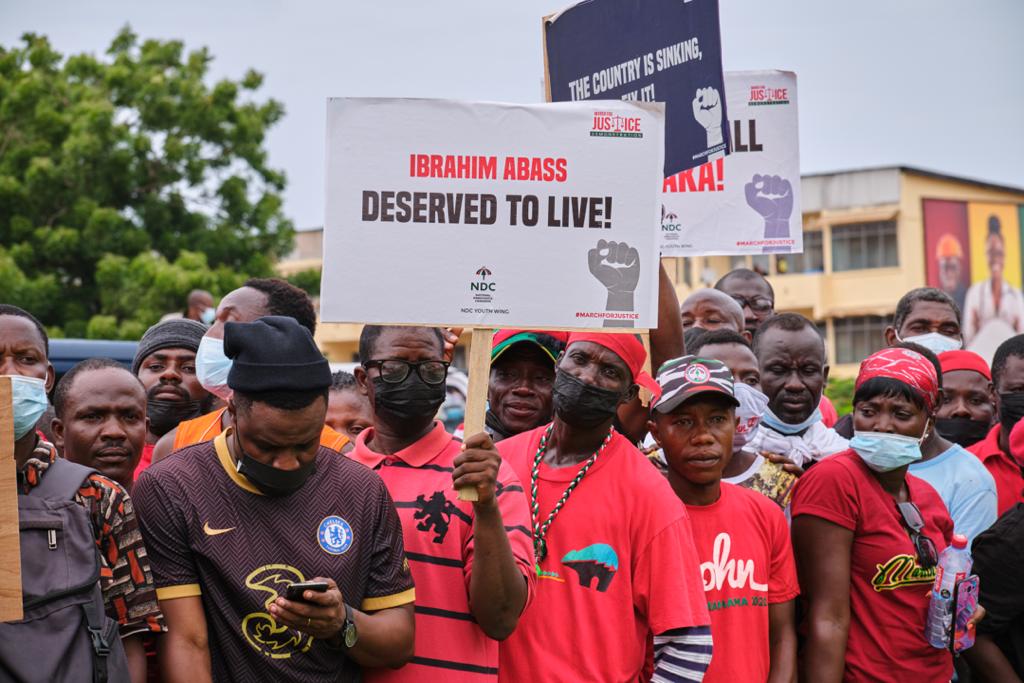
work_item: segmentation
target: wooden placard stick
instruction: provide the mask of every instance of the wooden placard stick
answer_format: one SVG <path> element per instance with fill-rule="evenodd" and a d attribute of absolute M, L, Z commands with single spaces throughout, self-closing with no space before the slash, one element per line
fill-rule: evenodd
<path fill-rule="evenodd" d="M 23 618 L 22 605 L 19 522 L 17 498 L 17 475 L 14 457 L 14 431 L 11 378 L 0 376 L 0 622 L 17 621 Z"/>
<path fill-rule="evenodd" d="M 494 330 L 489 328 L 473 328 L 468 366 L 468 382 L 464 426 L 464 438 L 484 431 L 492 344 Z M 458 490 L 459 500 L 470 501 L 478 501 L 478 494 L 475 488 L 467 487 Z"/>

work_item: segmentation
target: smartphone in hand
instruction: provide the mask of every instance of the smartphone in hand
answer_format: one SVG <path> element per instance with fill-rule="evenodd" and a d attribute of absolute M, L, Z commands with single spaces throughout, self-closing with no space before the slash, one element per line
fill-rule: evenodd
<path fill-rule="evenodd" d="M 968 622 L 978 607 L 979 579 L 978 575 L 972 575 L 956 583 L 953 596 L 954 614 L 950 644 L 950 650 L 953 654 L 957 654 L 973 646 L 975 639 L 975 629 L 973 625 L 968 626 Z"/>
<path fill-rule="evenodd" d="M 328 583 L 323 581 L 304 581 L 306 582 L 292 583 L 286 588 L 284 597 L 288 600 L 293 601 L 304 601 L 303 595 L 306 590 L 322 593 L 327 591 L 328 587 Z"/>

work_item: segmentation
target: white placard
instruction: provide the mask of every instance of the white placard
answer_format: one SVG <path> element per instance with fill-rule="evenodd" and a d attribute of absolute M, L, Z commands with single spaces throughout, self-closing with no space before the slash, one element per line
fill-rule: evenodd
<path fill-rule="evenodd" d="M 783 71 L 745 71 L 725 73 L 725 87 L 732 148 L 729 155 L 666 179 L 663 186 L 663 210 L 660 217 L 662 256 L 781 253 L 802 252 L 802 231 L 796 74 Z"/>
<path fill-rule="evenodd" d="M 643 329 L 657 326 L 658 247 L 656 234 L 649 227 L 660 215 L 660 186 L 664 151 L 664 110 L 661 104 L 613 101 L 523 105 L 433 100 L 340 98 L 327 101 L 327 176 L 321 316 L 327 322 L 402 323 L 488 327 L 574 328 L 628 327 Z"/>

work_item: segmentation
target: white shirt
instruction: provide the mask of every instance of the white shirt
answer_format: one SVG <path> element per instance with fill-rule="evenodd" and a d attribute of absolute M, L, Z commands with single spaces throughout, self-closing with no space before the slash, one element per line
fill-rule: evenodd
<path fill-rule="evenodd" d="M 848 441 L 831 428 L 825 426 L 823 422 L 819 421 L 810 426 L 803 434 L 790 436 L 775 431 L 762 422 L 758 431 L 745 447 L 758 453 L 765 452 L 776 453 L 788 457 L 796 464 L 804 468 L 808 463 L 848 449 Z"/>
<path fill-rule="evenodd" d="M 968 290 L 965 299 L 963 326 L 965 340 L 969 341 L 991 320 L 999 318 L 1004 321 L 1017 333 L 1024 331 L 1024 298 L 1019 290 L 1009 285 L 1005 280 L 1001 281 L 1001 293 L 999 309 L 997 311 L 992 291 L 991 279 L 987 279 L 972 285 Z"/>

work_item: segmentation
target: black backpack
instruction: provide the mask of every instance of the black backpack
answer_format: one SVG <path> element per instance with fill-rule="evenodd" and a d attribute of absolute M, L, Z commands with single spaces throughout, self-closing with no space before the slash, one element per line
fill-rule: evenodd
<path fill-rule="evenodd" d="M 73 499 L 84 481 L 94 470 L 57 457 L 28 495 L 18 495 L 22 586 L 24 615 L 22 621 L 0 623 L 0 681 L 77 681 L 97 683 L 121 683 L 130 681 L 128 666 L 117 622 L 106 616 L 99 581 L 100 559 L 88 511 Z"/>

